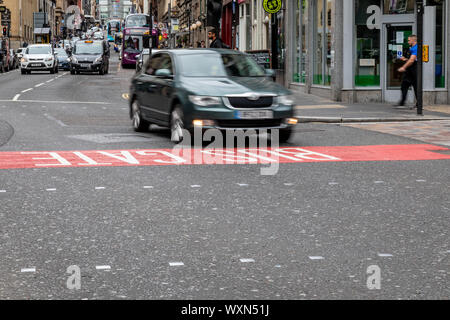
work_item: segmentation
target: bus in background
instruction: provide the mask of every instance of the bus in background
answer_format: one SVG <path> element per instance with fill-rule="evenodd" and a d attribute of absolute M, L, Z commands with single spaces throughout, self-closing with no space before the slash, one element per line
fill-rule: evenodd
<path fill-rule="evenodd" d="M 136 56 L 142 52 L 144 48 L 149 48 L 150 30 L 151 19 L 149 15 L 145 14 L 131 14 L 126 17 L 123 27 L 122 38 L 121 63 L 123 67 L 132 66 L 136 66 Z"/>
<path fill-rule="evenodd" d="M 119 20 L 111 20 L 107 22 L 107 38 L 109 42 L 113 42 L 114 41 L 114 37 L 116 33 L 121 31 L 121 21 Z"/>

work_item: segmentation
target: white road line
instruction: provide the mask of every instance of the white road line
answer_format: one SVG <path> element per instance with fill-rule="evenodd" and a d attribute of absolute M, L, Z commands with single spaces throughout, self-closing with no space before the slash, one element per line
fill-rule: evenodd
<path fill-rule="evenodd" d="M 378 256 L 381 257 L 391 257 L 394 255 L 390 254 L 382 253 L 378 253 Z"/>
<path fill-rule="evenodd" d="M 45 117 L 50 120 L 54 121 L 60 125 L 60 126 L 67 127 L 67 125 L 61 121 L 57 119 L 50 115 L 46 114 L 44 114 Z M 45 106 L 41 106 L 44 108 L 45 108 Z"/>
<path fill-rule="evenodd" d="M 80 101 L 54 101 L 56 100 L 51 101 L 33 100 L 20 100 L 21 103 L 25 102 L 38 103 L 49 103 L 68 104 L 96 104 L 105 105 L 109 105 L 112 103 L 104 102 L 92 102 L 86 101 L 88 102 Z M 10 102 L 17 101 L 17 98 L 16 100 L 12 99 L 14 100 L 0 100 L 0 102 Z M 21 96 L 19 95 L 21 94 L 17 95 L 15 96 Z"/>
<path fill-rule="evenodd" d="M 98 190 L 105 189 L 105 187 L 95 187 L 95 190 Z"/>
<path fill-rule="evenodd" d="M 248 186 L 248 184 L 246 184 L 236 183 L 240 186 Z"/>
<path fill-rule="evenodd" d="M 21 271 L 22 273 L 31 272 L 36 272 L 36 268 L 34 267 L 30 267 L 32 268 L 22 268 Z"/>
<path fill-rule="evenodd" d="M 384 181 L 374 181 L 375 185 L 376 184 L 384 183 Z"/>
<path fill-rule="evenodd" d="M 36 85 L 35 86 L 35 87 L 39 87 L 43 85 L 44 85 L 44 83 L 40 83 Z"/>
<path fill-rule="evenodd" d="M 426 180 L 418 179 L 420 180 L 416 180 L 416 182 L 426 182 Z"/>
<path fill-rule="evenodd" d="M 329 185 L 337 185 L 340 183 L 334 182 L 330 182 Z"/>
<path fill-rule="evenodd" d="M 182 262 L 169 262 L 169 266 L 184 266 L 184 263 Z"/>
<path fill-rule="evenodd" d="M 49 188 L 47 189 L 45 190 L 47 191 L 56 191 L 56 188 Z"/>
<path fill-rule="evenodd" d="M 250 258 L 244 258 L 240 259 L 240 262 L 243 263 L 251 263 L 255 262 L 255 260 Z"/>
<path fill-rule="evenodd" d="M 291 183 L 284 183 L 285 186 L 292 186 L 295 184 Z"/>
<path fill-rule="evenodd" d="M 33 90 L 33 88 L 29 88 L 27 89 L 26 89 L 20 92 L 24 93 L 32 90 Z"/>
<path fill-rule="evenodd" d="M 199 188 L 202 186 L 200 185 L 191 185 L 191 188 Z"/>
<path fill-rule="evenodd" d="M 12 100 L 13 101 L 17 101 L 20 96 L 20 94 L 16 94 Z"/>
<path fill-rule="evenodd" d="M 152 186 L 145 186 L 142 188 L 146 189 L 150 189 L 154 187 Z"/>
<path fill-rule="evenodd" d="M 5 190 L 0 190 L 0 193 L 5 193 L 7 191 Z"/>
<path fill-rule="evenodd" d="M 101 266 L 96 266 L 96 269 L 99 270 L 109 270 L 112 268 L 108 265 L 99 265 Z"/>
<path fill-rule="evenodd" d="M 49 83 L 55 80 L 53 79 L 49 79 L 51 80 L 46 81 L 46 83 Z"/>
<path fill-rule="evenodd" d="M 309 256 L 309 259 L 314 260 L 321 260 L 325 258 L 321 256 L 320 256 Z"/>

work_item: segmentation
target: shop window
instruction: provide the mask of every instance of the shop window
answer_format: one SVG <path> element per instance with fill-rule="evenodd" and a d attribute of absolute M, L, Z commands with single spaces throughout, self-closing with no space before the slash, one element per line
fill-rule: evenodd
<path fill-rule="evenodd" d="M 330 85 L 331 81 L 332 61 L 331 47 L 332 29 L 332 0 L 321 0 L 316 2 L 315 26 L 314 37 L 314 65 L 313 84 L 326 85 Z"/>
<path fill-rule="evenodd" d="M 415 0 L 384 0 L 384 14 L 413 14 L 414 12 L 414 8 Z"/>
<path fill-rule="evenodd" d="M 307 13 L 308 4 L 307 0 L 297 0 L 295 7 L 295 29 L 294 50 L 294 65 L 293 82 L 297 82 L 304 83 L 306 82 L 306 29 L 307 19 L 308 11 Z"/>
<path fill-rule="evenodd" d="M 364 87 L 373 86 L 380 87 L 380 30 L 375 28 L 370 29 L 367 25 L 367 21 L 370 15 L 367 12 L 367 8 L 372 5 L 380 5 L 380 0 L 363 0 L 361 1 L 355 1 L 355 26 L 356 42 L 355 47 L 356 51 L 355 68 L 355 86 Z"/>
<path fill-rule="evenodd" d="M 323 10 L 324 12 L 323 0 L 316 1 L 315 27 L 314 34 L 314 67 L 313 80 L 313 84 L 323 84 L 323 44 L 324 18 L 323 20 L 324 15 Z"/>
<path fill-rule="evenodd" d="M 445 50 L 444 52 L 445 44 L 445 12 L 442 4 L 437 6 L 436 7 L 436 37 L 435 42 L 436 46 L 435 51 L 435 88 L 445 88 Z"/>

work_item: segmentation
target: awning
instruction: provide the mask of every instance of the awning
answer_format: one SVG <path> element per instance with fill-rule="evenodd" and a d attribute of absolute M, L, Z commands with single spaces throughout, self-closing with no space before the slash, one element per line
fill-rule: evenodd
<path fill-rule="evenodd" d="M 34 34 L 49 34 L 50 32 L 50 28 L 35 28 L 34 30 Z"/>

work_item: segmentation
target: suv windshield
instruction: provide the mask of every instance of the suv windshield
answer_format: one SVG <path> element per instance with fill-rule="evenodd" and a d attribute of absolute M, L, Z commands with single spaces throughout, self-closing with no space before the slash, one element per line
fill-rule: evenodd
<path fill-rule="evenodd" d="M 49 46 L 35 46 L 27 48 L 26 54 L 51 54 L 52 52 L 51 47 Z"/>
<path fill-rule="evenodd" d="M 101 43 L 93 43 L 77 42 L 75 47 L 73 53 L 79 55 L 83 54 L 92 55 L 97 55 L 102 54 L 103 51 Z"/>
<path fill-rule="evenodd" d="M 265 71 L 249 56 L 242 54 L 228 54 L 202 53 L 200 54 L 189 54 L 180 56 L 181 66 L 181 74 L 187 77 L 222 77 L 226 76 L 237 77 L 258 77 L 265 76 Z"/>

